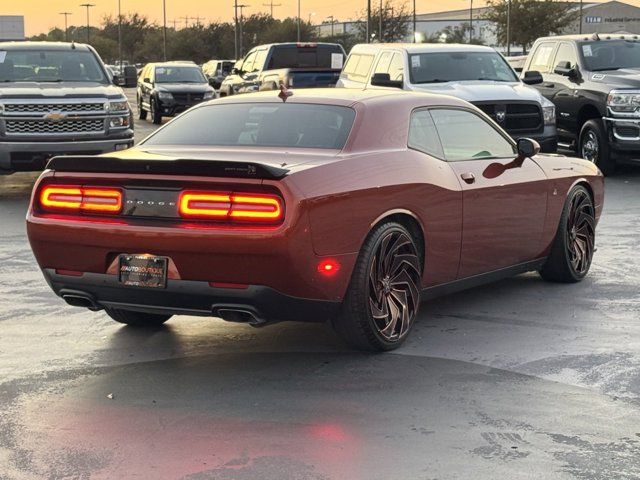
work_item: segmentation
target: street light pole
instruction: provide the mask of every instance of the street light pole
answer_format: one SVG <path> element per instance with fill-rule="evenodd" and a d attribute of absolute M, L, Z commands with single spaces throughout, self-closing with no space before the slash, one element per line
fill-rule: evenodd
<path fill-rule="evenodd" d="M 238 1 L 234 0 L 234 59 L 237 60 L 239 59 L 238 50 Z"/>
<path fill-rule="evenodd" d="M 383 13 L 383 0 L 380 0 L 379 20 L 379 42 L 382 43 L 383 41 L 383 21 L 382 17 Z"/>
<path fill-rule="evenodd" d="M 297 5 L 298 5 L 297 24 L 297 42 L 300 42 L 301 32 L 301 0 L 298 0 Z"/>
<path fill-rule="evenodd" d="M 241 58 L 243 55 L 243 25 L 242 27 L 243 19 L 243 9 L 251 6 L 247 4 L 241 4 L 236 7 L 240 9 L 239 28 L 239 53 Z"/>
<path fill-rule="evenodd" d="M 417 31 L 416 26 L 416 0 L 413 0 L 413 43 L 416 43 L 416 35 Z"/>
<path fill-rule="evenodd" d="M 84 7 L 86 8 L 87 26 L 87 44 L 91 43 L 90 42 L 90 27 L 89 10 L 90 8 L 95 6 L 95 4 L 86 3 L 79 6 Z"/>
<path fill-rule="evenodd" d="M 583 13 L 583 0 L 580 0 L 579 11 L 579 34 L 582 34 Z"/>
<path fill-rule="evenodd" d="M 120 73 L 122 76 L 122 23 L 121 4 L 121 0 L 118 0 L 118 39 L 119 61 Z"/>
<path fill-rule="evenodd" d="M 473 43 L 472 42 L 473 36 L 473 0 L 470 0 L 469 21 L 469 27 L 470 25 L 469 32 L 469 44 Z"/>
<path fill-rule="evenodd" d="M 371 0 L 367 0 L 367 15 L 366 36 L 366 43 L 370 43 L 370 38 L 371 18 Z"/>
<path fill-rule="evenodd" d="M 68 22 L 67 17 L 73 13 L 69 12 L 60 12 L 60 15 L 64 15 L 65 21 L 65 41 L 68 42 Z"/>
<path fill-rule="evenodd" d="M 507 28 L 506 34 L 507 52 L 507 56 L 511 55 L 510 54 L 510 45 L 511 41 L 510 34 L 510 24 L 511 4 L 511 0 L 508 0 L 507 5 L 507 15 L 506 30 Z"/>
<path fill-rule="evenodd" d="M 166 4 L 166 0 L 163 0 L 163 57 L 164 61 L 167 61 L 167 25 Z"/>

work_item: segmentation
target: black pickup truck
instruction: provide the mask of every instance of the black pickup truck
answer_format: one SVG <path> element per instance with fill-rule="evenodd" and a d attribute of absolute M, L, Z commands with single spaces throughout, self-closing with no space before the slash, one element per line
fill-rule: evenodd
<path fill-rule="evenodd" d="M 541 37 L 534 44 L 523 68 L 523 76 L 531 71 L 540 71 L 544 82 L 535 86 L 546 97 L 556 104 L 557 127 L 560 147 L 576 150 L 579 155 L 597 164 L 604 174 L 612 174 L 618 162 L 640 162 L 640 39 L 639 35 L 602 34 Z"/>
<path fill-rule="evenodd" d="M 219 93 L 221 97 L 242 93 L 252 92 L 260 90 L 273 90 L 279 88 L 281 83 L 290 88 L 334 87 L 339 77 L 345 57 L 345 51 L 341 45 L 328 43 L 281 43 L 258 46 L 249 51 L 247 55 L 236 63 L 231 74 L 226 77 L 220 86 Z"/>

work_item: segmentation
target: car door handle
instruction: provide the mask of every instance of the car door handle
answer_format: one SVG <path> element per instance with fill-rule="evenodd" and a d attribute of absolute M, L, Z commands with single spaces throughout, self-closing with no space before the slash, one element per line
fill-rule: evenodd
<path fill-rule="evenodd" d="M 550 88 L 554 88 L 555 86 L 555 84 L 553 83 L 547 83 L 543 84 L 543 87 Z"/>
<path fill-rule="evenodd" d="M 461 174 L 461 178 L 468 184 L 473 184 L 475 181 L 475 177 L 473 173 L 468 172 L 466 173 Z"/>

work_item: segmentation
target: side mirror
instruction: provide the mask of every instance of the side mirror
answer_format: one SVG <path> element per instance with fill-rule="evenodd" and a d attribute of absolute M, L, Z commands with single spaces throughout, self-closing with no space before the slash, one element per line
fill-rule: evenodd
<path fill-rule="evenodd" d="M 568 60 L 563 62 L 559 62 L 555 68 L 554 73 L 574 79 L 578 77 L 578 72 L 576 68 L 571 66 L 571 64 Z"/>
<path fill-rule="evenodd" d="M 143 79 L 144 84 L 145 83 L 150 83 L 150 78 L 146 77 Z"/>
<path fill-rule="evenodd" d="M 112 83 L 117 86 L 120 84 L 120 77 L 118 75 L 114 74 L 112 78 Z"/>
<path fill-rule="evenodd" d="M 371 78 L 371 85 L 374 86 L 391 87 L 403 89 L 403 82 L 400 80 L 391 80 L 389 73 L 375 73 Z"/>
<path fill-rule="evenodd" d="M 538 142 L 532 139 L 528 138 L 521 138 L 517 140 L 517 148 L 518 156 L 523 159 L 528 158 L 534 156 L 538 154 L 540 150 L 540 146 Z"/>
<path fill-rule="evenodd" d="M 243 72 L 241 68 L 234 67 L 231 72 L 234 75 L 242 75 Z"/>
<path fill-rule="evenodd" d="M 525 73 L 524 71 L 524 75 L 522 78 L 523 83 L 530 85 L 540 84 L 543 82 L 543 78 L 540 72 L 538 71 L 526 71 Z"/>

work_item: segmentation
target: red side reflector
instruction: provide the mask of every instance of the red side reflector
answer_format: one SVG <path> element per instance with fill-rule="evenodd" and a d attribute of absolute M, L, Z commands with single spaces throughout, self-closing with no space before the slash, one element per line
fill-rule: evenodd
<path fill-rule="evenodd" d="M 216 288 L 237 289 L 248 289 L 250 285 L 246 284 L 227 283 L 225 282 L 209 282 L 209 286 Z"/>
<path fill-rule="evenodd" d="M 50 185 L 42 188 L 39 198 L 41 208 L 45 210 L 64 211 L 83 211 L 101 213 L 119 213 L 122 208 L 122 192 L 119 188 L 96 187 L 66 186 Z"/>
<path fill-rule="evenodd" d="M 79 277 L 83 275 L 83 272 L 79 271 L 69 270 L 59 269 L 55 269 L 55 273 L 59 275 Z"/>
<path fill-rule="evenodd" d="M 317 267 L 317 271 L 321 274 L 328 277 L 335 275 L 340 269 L 340 263 L 336 260 L 330 259 L 326 259 L 328 260 L 323 260 L 319 263 Z"/>
<path fill-rule="evenodd" d="M 233 220 L 249 222 L 264 222 L 273 223 L 283 220 L 283 206 L 282 199 L 275 195 L 243 193 L 203 192 L 188 191 L 181 194 L 179 202 L 179 214 L 185 218 L 196 218 L 216 220 Z"/>

